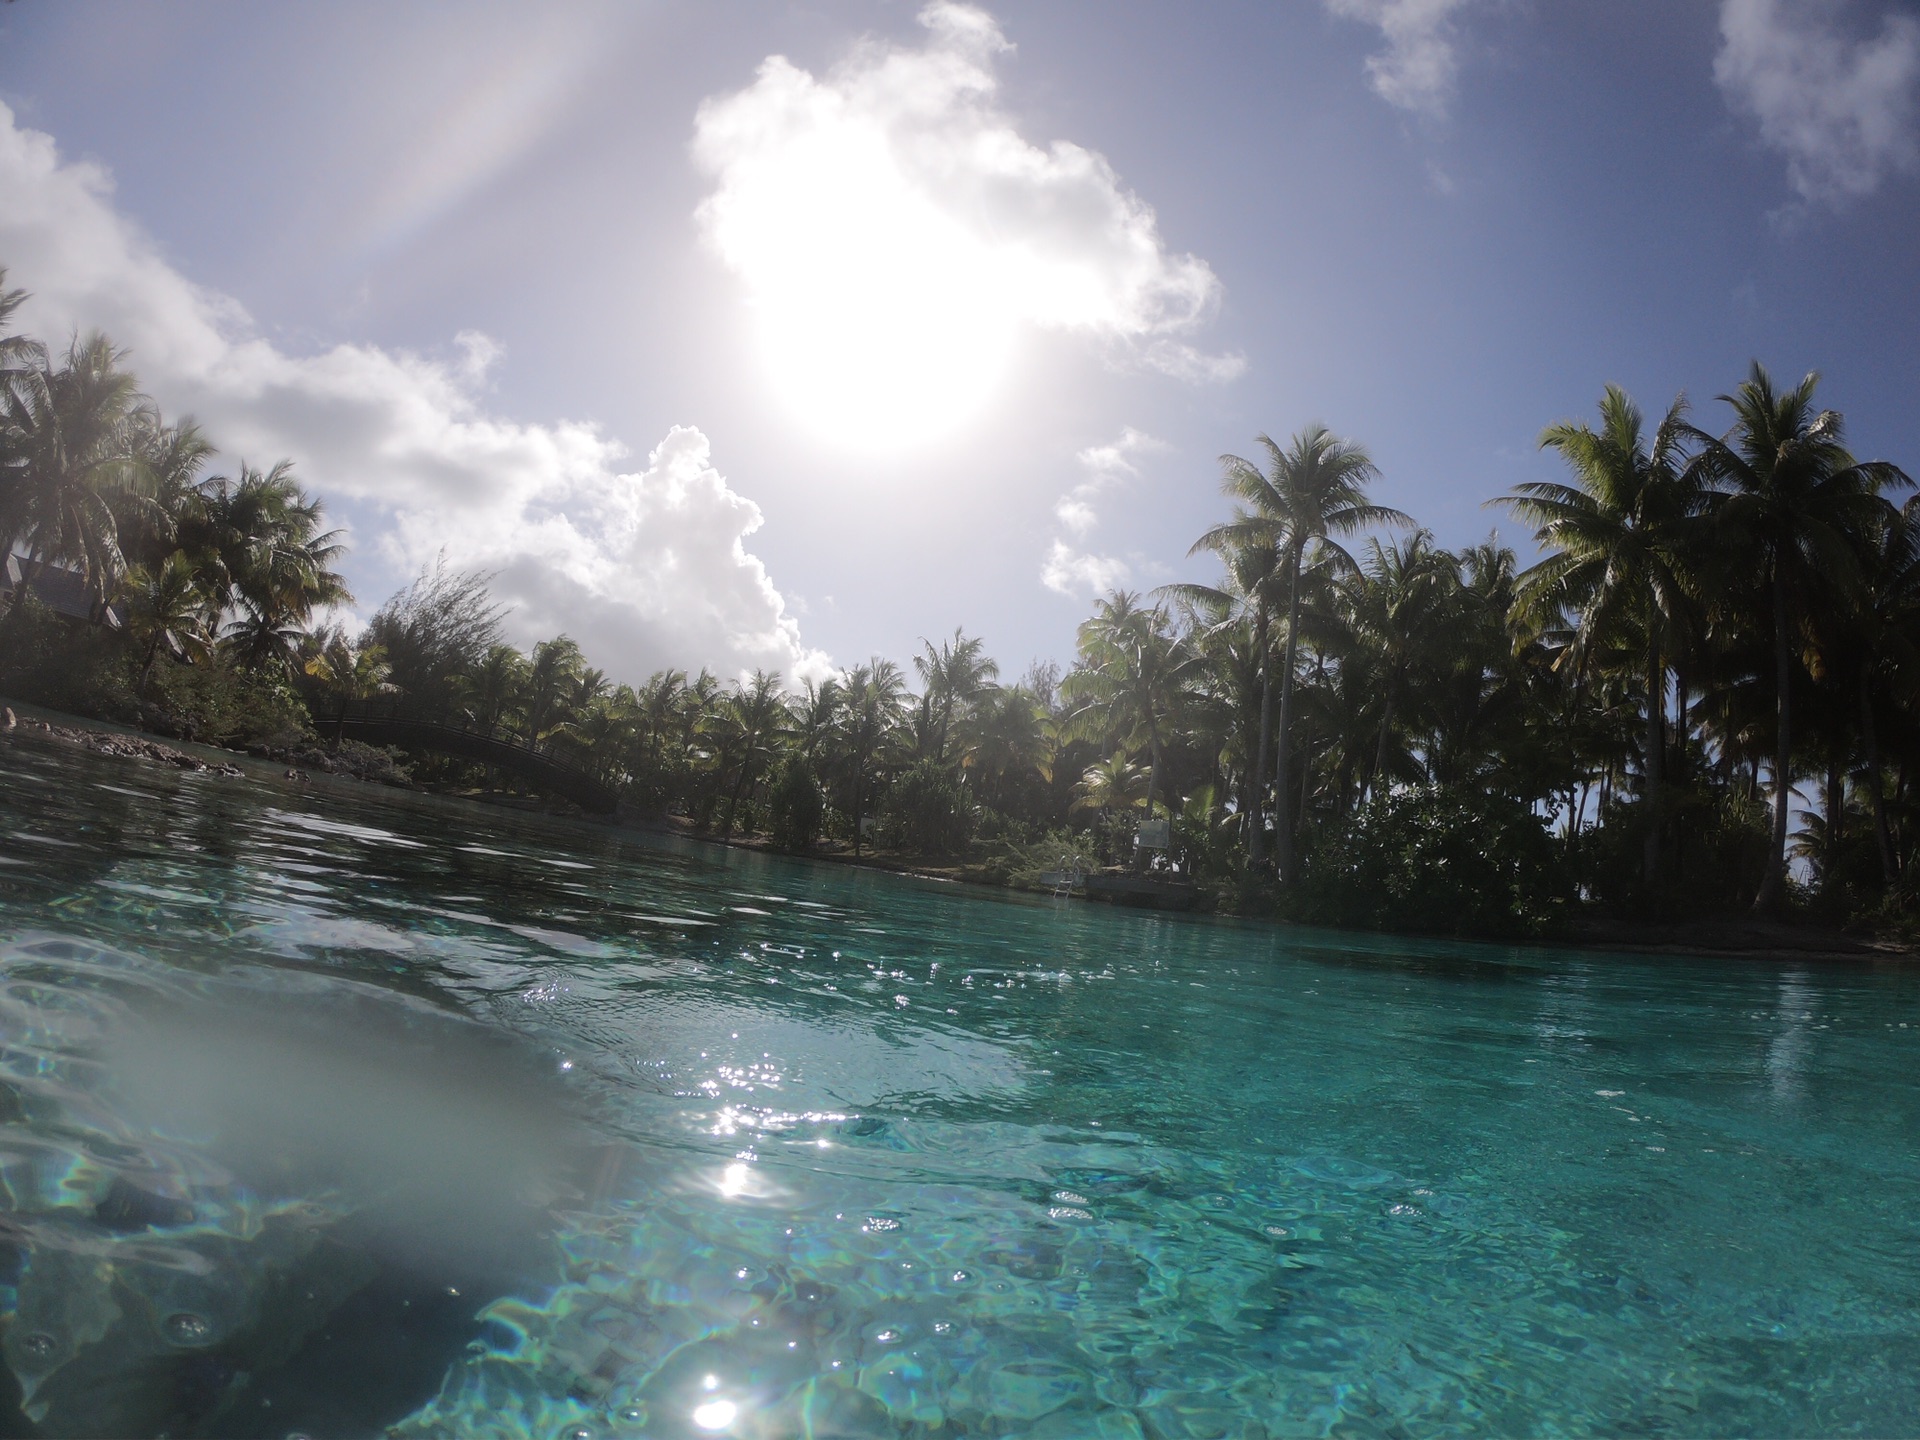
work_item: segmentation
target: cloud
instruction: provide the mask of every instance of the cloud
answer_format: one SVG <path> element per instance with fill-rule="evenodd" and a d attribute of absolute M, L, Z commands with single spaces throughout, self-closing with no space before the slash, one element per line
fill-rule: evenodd
<path fill-rule="evenodd" d="M 1836 205 L 1873 193 L 1890 171 L 1912 169 L 1916 161 L 1915 122 L 1916 81 L 1920 81 L 1920 21 L 1903 14 L 1887 14 L 1875 39 L 1851 39 L 1837 27 L 1838 6 L 1825 0 L 1792 4 L 1777 0 L 1723 0 L 1720 15 L 1722 47 L 1715 61 L 1715 78 L 1733 108 L 1757 121 L 1762 141 L 1786 157 L 1790 184 L 1806 201 Z"/>
<path fill-rule="evenodd" d="M 1387 46 L 1366 60 L 1366 71 L 1373 89 L 1384 99 L 1399 108 L 1436 118 L 1444 114 L 1453 92 L 1458 66 L 1452 18 L 1474 0 L 1323 0 L 1329 12 L 1337 17 L 1360 21 L 1378 28 Z"/>
<path fill-rule="evenodd" d="M 1087 476 L 1056 503 L 1056 515 L 1066 527 L 1082 536 L 1098 522 L 1092 503 L 1098 496 L 1118 483 L 1139 473 L 1133 458 L 1140 455 L 1166 449 L 1165 442 L 1129 426 L 1111 443 L 1077 451 L 1076 460 Z"/>
<path fill-rule="evenodd" d="M 825 673 L 825 657 L 807 649 L 770 576 L 744 545 L 763 517 L 713 469 L 708 442 L 696 429 L 674 428 L 639 471 L 624 467 L 625 447 L 586 423 L 524 424 L 487 412 L 479 393 L 500 346 L 476 331 L 457 335 L 447 359 L 348 343 L 311 355 L 291 355 L 258 334 L 237 302 L 186 280 L 113 205 L 110 176 L 93 164 L 63 162 L 51 137 L 24 127 L 0 104 L 0 263 L 10 267 L 9 282 L 34 292 L 21 326 L 57 340 L 73 329 L 102 328 L 133 351 L 132 366 L 170 415 L 196 415 L 231 464 L 293 458 L 301 478 L 331 501 L 380 524 L 375 553 L 402 575 L 444 549 L 453 563 L 497 569 L 496 593 L 511 606 L 509 633 L 522 644 L 566 630 L 615 678 L 634 681 L 659 666 L 712 665 L 726 674 L 759 666 L 796 675 Z M 379 569 L 363 549 L 352 575 Z"/>
<path fill-rule="evenodd" d="M 1042 568 L 1041 579 L 1047 587 L 1061 594 L 1076 597 L 1084 593 L 1104 593 L 1124 584 L 1131 576 L 1131 567 L 1121 558 L 1076 552 L 1063 541 L 1056 539 Z"/>
<path fill-rule="evenodd" d="M 1107 491 L 1139 474 L 1136 457 L 1167 449 L 1166 443 L 1129 425 L 1112 442 L 1083 449 L 1075 457 L 1085 477 L 1056 502 L 1055 516 L 1078 543 L 1097 525 L 1099 517 L 1094 502 Z M 1130 579 L 1134 568 L 1121 558 L 1082 552 L 1062 538 L 1055 538 L 1041 568 L 1041 583 L 1059 593 L 1072 596 L 1085 592 L 1098 593 L 1112 589 Z"/>
<path fill-rule="evenodd" d="M 776 55 L 765 60 L 750 86 L 701 104 L 692 151 L 715 185 L 697 213 L 706 241 L 749 293 L 774 382 L 796 409 L 842 438 L 894 442 L 934 436 L 975 415 L 996 390 L 1022 332 L 1051 331 L 1091 339 L 1114 358 L 1198 382 L 1230 378 L 1244 367 L 1239 357 L 1204 355 L 1183 339 L 1214 313 L 1221 285 L 1203 259 L 1166 249 L 1152 208 L 1124 186 L 1103 155 L 1060 139 L 1043 148 L 1025 139 L 999 103 L 996 66 L 1012 49 L 992 15 L 968 4 L 933 3 L 919 13 L 927 39 L 915 48 L 864 40 L 834 69 L 819 77 Z"/>

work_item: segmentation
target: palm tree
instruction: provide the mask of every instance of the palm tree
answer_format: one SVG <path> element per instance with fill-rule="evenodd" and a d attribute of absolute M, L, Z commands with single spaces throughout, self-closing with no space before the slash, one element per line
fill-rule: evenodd
<path fill-rule="evenodd" d="M 1017 686 L 987 688 L 971 708 L 961 729 L 962 767 L 979 778 L 980 789 L 1002 809 L 1006 808 L 1009 788 L 1032 777 L 1051 782 L 1053 771 L 1052 719 L 1030 690 Z"/>
<path fill-rule="evenodd" d="M 303 665 L 304 673 L 316 679 L 344 700 L 351 702 L 364 701 L 376 695 L 392 693 L 396 687 L 390 681 L 392 670 L 384 647 L 377 644 L 354 645 L 336 631 Z"/>
<path fill-rule="evenodd" d="M 863 838 L 862 831 L 876 766 L 902 723 L 906 693 L 903 674 L 895 663 L 875 657 L 866 665 L 856 667 L 841 684 L 841 707 L 837 738 L 851 778 L 851 812 L 855 856 L 860 855 Z"/>
<path fill-rule="evenodd" d="M 199 474 L 216 450 L 190 418 L 165 426 L 157 422 L 137 426 L 136 441 L 146 474 L 142 493 L 124 489 L 115 498 L 116 524 L 122 547 L 130 562 L 156 569 L 178 550 L 191 549 L 204 511 Z"/>
<path fill-rule="evenodd" d="M 132 629 L 136 639 L 144 638 L 147 644 L 135 694 L 145 698 L 158 658 L 163 649 L 183 659 L 203 658 L 209 649 L 205 628 L 207 601 L 196 585 L 191 563 L 177 551 L 155 571 L 136 570 L 132 572 L 133 590 L 131 609 Z"/>
<path fill-rule="evenodd" d="M 1888 522 L 1890 506 L 1882 491 L 1913 483 L 1904 472 L 1887 461 L 1858 462 L 1844 446 L 1844 421 L 1839 412 L 1812 408 L 1819 375 L 1810 372 L 1794 389 L 1779 393 L 1765 369 L 1756 360 L 1747 379 L 1734 393 L 1718 397 L 1734 408 L 1735 424 L 1725 439 L 1688 427 L 1687 434 L 1702 447 L 1694 465 L 1703 481 L 1713 486 L 1712 511 L 1718 532 L 1745 555 L 1757 573 L 1771 617 L 1775 720 L 1772 758 L 1773 813 L 1767 868 L 1754 903 L 1761 912 L 1775 910 L 1783 899 L 1792 790 L 1793 743 L 1791 689 L 1796 637 L 1806 634 L 1815 597 L 1824 590 L 1845 595 L 1858 594 L 1864 583 L 1860 557 L 1864 542 Z"/>
<path fill-rule="evenodd" d="M 198 561 L 199 584 L 218 610 L 239 612 L 227 631 L 246 664 L 284 661 L 317 608 L 351 600 L 343 578 L 331 567 L 345 552 L 340 530 L 324 531 L 324 503 L 306 493 L 295 480 L 291 462 L 284 459 L 264 473 L 242 463 L 238 482 L 217 476 L 199 485 L 199 514 L 194 517 L 192 550 Z"/>
<path fill-rule="evenodd" d="M 733 732 L 731 748 L 737 752 L 737 769 L 723 830 L 723 839 L 731 836 L 739 800 L 752 781 L 756 768 L 773 758 L 775 741 L 786 713 L 779 676 L 763 670 L 756 670 L 748 681 L 739 685 L 728 699 L 726 714 Z"/>
<path fill-rule="evenodd" d="M 1265 434 L 1256 437 L 1268 456 L 1266 469 L 1235 455 L 1221 456 L 1224 473 L 1223 489 L 1243 506 L 1234 520 L 1202 536 L 1196 548 L 1224 549 L 1248 543 L 1268 543 L 1279 550 L 1287 599 L 1287 636 L 1281 675 L 1274 783 L 1284 798 L 1291 767 L 1291 724 L 1300 614 L 1299 576 L 1310 550 L 1324 550 L 1350 560 L 1336 539 L 1373 525 L 1413 523 L 1399 511 L 1369 502 L 1365 489 L 1379 474 L 1364 448 L 1333 435 L 1325 426 L 1313 425 L 1295 435 L 1285 449 Z M 1279 806 L 1275 831 L 1277 871 L 1284 884 L 1295 878 L 1295 848 L 1291 816 L 1285 803 Z"/>
<path fill-rule="evenodd" d="M 1181 705 L 1193 660 L 1192 651 L 1168 630 L 1168 616 L 1160 607 L 1142 607 L 1134 593 L 1117 590 L 1096 604 L 1096 614 L 1078 628 L 1080 663 L 1061 684 L 1061 697 L 1071 708 L 1062 738 L 1096 740 L 1129 750 L 1144 745 L 1149 756 L 1147 800 L 1149 818 L 1159 794 L 1165 743 Z"/>
<path fill-rule="evenodd" d="M 13 405 L 23 402 L 32 373 L 45 369 L 47 361 L 45 346 L 28 336 L 8 333 L 13 316 L 31 295 L 22 289 L 7 290 L 5 286 L 6 268 L 0 265 L 0 417 L 8 413 Z"/>
<path fill-rule="evenodd" d="M 27 593 L 46 563 L 66 564 L 83 572 L 91 601 L 100 606 L 126 567 L 119 543 L 115 502 L 144 488 L 148 476 L 137 441 L 149 412 L 133 376 L 119 368 L 126 355 L 97 332 L 74 341 L 58 370 L 34 361 L 10 370 L 0 415 L 0 557 L 22 542 L 29 556 L 19 591 Z M 16 604 L 5 630 L 12 633 L 25 607 Z"/>
<path fill-rule="evenodd" d="M 1282 552 L 1269 529 L 1244 511 L 1237 511 L 1235 521 L 1204 534 L 1188 551 L 1190 556 L 1204 549 L 1219 553 L 1228 571 L 1222 587 L 1177 583 L 1162 591 L 1218 617 L 1204 628 L 1201 641 L 1227 641 L 1219 658 L 1232 659 L 1233 646 L 1229 637 L 1235 629 L 1247 629 L 1257 670 L 1259 697 L 1257 730 L 1250 746 L 1251 773 L 1242 789 L 1245 846 L 1249 864 L 1257 866 L 1263 860 L 1267 753 L 1272 731 L 1271 623 L 1277 600 L 1284 594 L 1286 570 Z"/>
<path fill-rule="evenodd" d="M 1148 775 L 1142 768 L 1128 760 L 1123 751 L 1117 751 L 1106 760 L 1087 768 L 1073 788 L 1071 811 L 1096 810 L 1103 815 L 1110 815 L 1117 810 L 1133 810 L 1147 804 Z"/>
<path fill-rule="evenodd" d="M 838 681 L 830 677 L 817 684 L 811 680 L 805 680 L 802 693 L 791 702 L 790 732 L 808 766 L 813 767 L 821 749 L 831 738 L 843 698 Z"/>
<path fill-rule="evenodd" d="M 535 645 L 526 683 L 525 704 L 530 743 L 537 743 L 568 720 L 567 706 L 584 665 L 584 658 L 577 643 L 564 634 Z"/>
<path fill-rule="evenodd" d="M 1432 692 L 1424 683 L 1446 652 L 1445 636 L 1451 621 L 1460 575 L 1453 555 L 1433 546 L 1431 533 L 1421 530 L 1393 546 L 1384 546 L 1377 540 L 1370 541 L 1366 561 L 1346 587 L 1354 631 L 1365 650 L 1380 708 L 1374 755 L 1364 787 L 1365 795 L 1375 794 L 1385 773 L 1396 720 L 1404 720 L 1411 702 Z"/>
<path fill-rule="evenodd" d="M 1889 830 L 1875 700 L 1884 698 L 1897 713 L 1910 713 L 1920 687 L 1920 500 L 1910 500 L 1903 512 L 1893 515 L 1871 539 L 1865 558 L 1865 584 L 1848 617 L 1849 639 L 1857 651 L 1854 664 L 1863 763 L 1883 880 L 1890 888 L 1898 879 L 1898 865 Z"/>
<path fill-rule="evenodd" d="M 1660 813 L 1667 667 L 1694 622 L 1686 564 L 1703 498 L 1701 479 L 1684 457 L 1686 400 L 1677 398 L 1657 428 L 1651 448 L 1645 443 L 1643 414 L 1620 387 L 1608 385 L 1600 403 L 1600 429 L 1568 421 L 1546 428 L 1539 445 L 1559 451 L 1573 473 L 1574 483 L 1526 482 L 1500 501 L 1537 526 L 1535 541 L 1553 553 L 1521 577 L 1516 597 L 1522 608 L 1578 615 L 1573 645 L 1565 653 L 1579 675 L 1600 646 L 1624 647 L 1629 636 L 1639 636 L 1646 690 L 1645 737 L 1641 761 L 1648 823 L 1643 850 L 1643 879 L 1652 885 L 1659 873 L 1662 818 Z"/>
<path fill-rule="evenodd" d="M 957 705 L 962 713 L 998 674 L 998 664 L 985 655 L 982 640 L 968 637 L 957 627 L 951 640 L 943 642 L 937 650 L 930 642 L 922 640 L 923 653 L 912 660 L 925 688 L 925 700 L 934 719 L 935 760 L 944 765 Z"/>
<path fill-rule="evenodd" d="M 524 656 L 512 645 L 502 642 L 489 647 L 479 664 L 463 678 L 462 688 L 471 714 L 477 723 L 490 730 L 510 718 L 518 696 L 527 688 L 528 665 Z"/>

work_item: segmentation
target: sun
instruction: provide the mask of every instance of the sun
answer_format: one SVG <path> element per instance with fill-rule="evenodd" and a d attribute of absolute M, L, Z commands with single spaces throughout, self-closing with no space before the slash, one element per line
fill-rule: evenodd
<path fill-rule="evenodd" d="M 1005 380 L 1018 330 L 995 251 L 904 180 L 883 141 L 850 128 L 824 131 L 782 148 L 777 170 L 734 190 L 735 203 L 715 217 L 716 239 L 752 282 L 751 301 L 762 358 L 778 399 L 802 424 L 842 448 L 879 453 L 906 451 L 945 439 L 979 416 Z"/>

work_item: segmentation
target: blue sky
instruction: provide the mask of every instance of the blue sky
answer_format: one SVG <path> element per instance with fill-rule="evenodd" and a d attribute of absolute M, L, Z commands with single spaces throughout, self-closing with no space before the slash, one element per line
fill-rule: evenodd
<path fill-rule="evenodd" d="M 0 250 L 42 333 L 105 326 L 168 409 L 200 414 L 233 463 L 291 456 L 355 533 L 351 574 L 364 614 L 434 552 L 497 570 L 521 641 L 567 629 L 622 679 L 666 663 L 817 671 L 966 627 L 1016 672 L 1032 656 L 1066 657 L 1096 582 L 1144 587 L 1208 573 L 1186 545 L 1222 513 L 1216 456 L 1318 420 L 1368 445 L 1383 470 L 1378 495 L 1462 544 L 1496 523 L 1485 499 L 1554 468 L 1534 439 L 1617 380 L 1654 412 L 1685 388 L 1707 426 L 1753 357 L 1789 377 L 1818 367 L 1862 454 L 1920 464 L 1916 143 L 1920 11 L 1896 0 L 1294 0 L 1187 7 L 1127 3 L 324 6 L 16 4 L 0 8 Z"/>

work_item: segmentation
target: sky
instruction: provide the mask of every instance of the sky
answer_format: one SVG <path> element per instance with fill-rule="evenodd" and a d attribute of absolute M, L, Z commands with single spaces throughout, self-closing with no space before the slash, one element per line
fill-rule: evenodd
<path fill-rule="evenodd" d="M 221 449 L 216 472 L 289 458 L 354 544 L 346 569 L 361 620 L 434 558 L 491 572 L 519 644 L 567 632 L 620 681 L 667 666 L 819 676 L 877 655 L 902 660 L 961 625 L 1016 675 L 1031 658 L 1064 660 L 1097 592 L 1215 576 L 1191 540 L 1226 514 L 1218 457 L 1320 422 L 1367 447 L 1381 470 L 1374 494 L 1460 546 L 1495 528 L 1528 555 L 1530 536 L 1485 502 L 1557 467 L 1536 438 L 1619 382 L 1656 415 L 1682 390 L 1711 430 L 1752 360 L 1791 380 L 1816 368 L 1860 455 L 1920 466 L 1920 6 L 1907 0 L 1223 0 L 1201 7 L 1093 0 L 794 3 L 252 4 L 14 1 L 0 6 L 0 265 L 31 294 L 22 327 L 51 340 L 104 328 L 169 416 L 194 415 Z"/>

